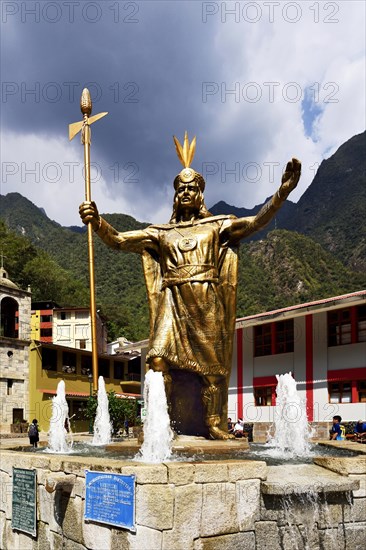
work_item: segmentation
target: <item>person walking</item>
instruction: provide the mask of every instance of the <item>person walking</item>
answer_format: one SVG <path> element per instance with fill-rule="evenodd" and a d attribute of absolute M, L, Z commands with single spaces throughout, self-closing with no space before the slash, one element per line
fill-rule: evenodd
<path fill-rule="evenodd" d="M 28 432 L 30 443 L 34 448 L 37 448 L 39 440 L 39 428 L 37 419 L 33 419 L 32 422 L 29 427 Z"/>

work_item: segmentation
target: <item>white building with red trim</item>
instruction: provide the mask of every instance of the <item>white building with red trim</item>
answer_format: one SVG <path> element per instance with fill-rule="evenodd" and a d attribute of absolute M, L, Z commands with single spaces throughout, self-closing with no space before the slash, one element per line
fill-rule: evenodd
<path fill-rule="evenodd" d="M 340 415 L 344 421 L 366 420 L 366 290 L 307 303 L 237 319 L 234 344 L 232 370 L 229 387 L 228 414 L 232 419 L 242 418 L 249 423 L 272 423 L 274 418 L 275 392 L 277 382 L 276 375 L 291 372 L 297 383 L 297 388 L 306 403 L 308 420 L 315 424 L 331 423 L 333 415 Z"/>

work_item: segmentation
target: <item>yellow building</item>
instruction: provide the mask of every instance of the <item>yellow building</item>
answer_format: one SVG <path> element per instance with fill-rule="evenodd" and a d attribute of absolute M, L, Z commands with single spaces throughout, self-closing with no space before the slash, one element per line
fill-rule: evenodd
<path fill-rule="evenodd" d="M 57 386 L 60 380 L 64 380 L 66 388 L 66 397 L 69 407 L 69 415 L 71 419 L 71 427 L 73 432 L 88 431 L 89 422 L 85 417 L 85 410 L 88 398 L 92 393 L 92 356 L 91 352 L 43 342 L 32 341 L 29 354 L 29 412 L 27 420 L 37 418 L 42 431 L 48 431 L 52 412 L 52 397 L 56 394 Z M 119 397 L 137 400 L 141 399 L 141 356 L 130 359 L 116 355 L 111 356 L 105 354 L 98 357 L 99 376 L 103 376 L 107 392 L 113 389 Z"/>

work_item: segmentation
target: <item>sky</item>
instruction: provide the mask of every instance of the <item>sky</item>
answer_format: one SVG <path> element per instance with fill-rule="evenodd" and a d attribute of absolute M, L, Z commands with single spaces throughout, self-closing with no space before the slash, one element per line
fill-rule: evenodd
<path fill-rule="evenodd" d="M 182 168 L 176 155 L 172 135 L 182 140 L 186 129 L 190 138 L 197 137 L 196 154 L 191 166 L 206 178 L 205 203 L 209 207 L 222 200 L 234 206 L 250 208 L 261 203 L 278 189 L 285 164 L 294 156 L 302 161 L 302 178 L 290 198 L 296 203 L 313 179 L 322 160 L 332 155 L 344 142 L 365 130 L 365 3 L 361 1 L 247 1 L 243 2 L 153 1 L 5 1 L 1 3 L 1 195 L 17 191 L 46 211 L 48 217 L 65 226 L 81 225 L 77 208 L 84 198 L 83 148 L 78 134 L 71 143 L 68 139 L 68 124 L 82 119 L 79 105 L 82 89 L 88 86 L 93 102 L 93 114 L 108 111 L 108 115 L 91 126 L 92 195 L 101 213 L 126 213 L 143 222 L 166 223 L 171 216 L 174 178 Z"/>

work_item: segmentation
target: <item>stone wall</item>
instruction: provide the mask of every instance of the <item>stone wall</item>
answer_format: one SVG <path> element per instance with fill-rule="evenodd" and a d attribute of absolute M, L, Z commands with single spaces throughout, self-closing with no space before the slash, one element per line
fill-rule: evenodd
<path fill-rule="evenodd" d="M 265 443 L 268 438 L 268 432 L 272 435 L 274 434 L 273 423 L 267 422 L 255 422 L 253 425 L 253 443 Z M 331 427 L 331 422 L 308 422 L 313 431 L 312 438 L 314 441 L 319 440 L 325 440 L 329 438 L 329 431 Z"/>
<path fill-rule="evenodd" d="M 0 548 L 6 550 L 111 550 L 253 550 L 302 549 L 309 548 L 329 550 L 348 548 L 363 550 L 366 546 L 366 503 L 364 466 L 348 466 L 351 475 L 362 480 L 362 487 L 354 493 L 354 505 L 348 493 L 333 493 L 330 500 L 323 495 L 314 509 L 314 502 L 306 502 L 303 495 L 292 495 L 292 502 L 280 495 L 261 495 L 261 484 L 266 479 L 268 470 L 265 462 L 245 461 L 228 461 L 193 463 L 176 462 L 154 465 L 117 461 L 100 458 L 70 457 L 19 452 L 3 451 L 0 464 L 1 488 L 0 527 Z M 85 468 L 94 470 L 136 475 L 136 533 L 84 521 L 85 489 Z M 37 515 L 37 539 L 11 529 L 12 466 L 37 469 L 38 498 Z M 344 466 L 343 475 L 348 475 Z"/>
<path fill-rule="evenodd" d="M 28 398 L 29 390 L 29 342 L 17 339 L 5 338 L 0 338 L 0 398 L 1 402 L 0 415 L 0 427 L 1 431 L 10 431 L 10 426 L 13 422 L 13 408 L 19 408 L 24 410 L 24 416 L 28 421 L 29 411 L 29 402 Z M 12 380 L 12 386 L 10 390 L 8 388 L 8 381 Z"/>

